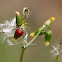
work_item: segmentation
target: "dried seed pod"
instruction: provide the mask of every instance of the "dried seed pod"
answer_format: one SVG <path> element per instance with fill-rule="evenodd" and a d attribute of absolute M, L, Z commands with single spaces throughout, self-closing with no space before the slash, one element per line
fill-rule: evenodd
<path fill-rule="evenodd" d="M 23 14 L 25 17 L 29 17 L 28 16 L 30 12 L 28 8 L 26 7 L 24 7 L 23 10 Z"/>

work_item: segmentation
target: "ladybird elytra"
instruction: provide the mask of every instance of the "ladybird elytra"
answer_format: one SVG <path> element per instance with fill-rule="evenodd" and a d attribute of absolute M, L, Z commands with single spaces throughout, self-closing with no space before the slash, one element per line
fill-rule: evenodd
<path fill-rule="evenodd" d="M 18 38 L 22 36 L 24 32 L 22 28 L 17 28 L 14 35 L 13 41 L 16 42 Z"/>

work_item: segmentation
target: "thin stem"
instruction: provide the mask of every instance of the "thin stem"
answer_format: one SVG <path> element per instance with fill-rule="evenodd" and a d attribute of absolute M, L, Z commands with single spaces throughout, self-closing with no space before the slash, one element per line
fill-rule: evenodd
<path fill-rule="evenodd" d="M 59 55 L 57 55 L 55 61 L 56 62 L 57 62 L 57 61 L 59 57 Z"/>
<path fill-rule="evenodd" d="M 25 28 L 25 24 L 26 20 L 26 16 L 25 14 L 23 20 L 24 18 L 24 30 Z"/>
<path fill-rule="evenodd" d="M 37 34 L 26 46 L 27 48 L 30 44 L 31 46 L 31 43 L 35 40 L 42 30 L 42 28 Z"/>
<path fill-rule="evenodd" d="M 22 62 L 23 58 L 24 52 L 26 48 L 22 48 L 20 59 L 20 62 Z M 25 36 L 25 32 L 23 35 L 22 43 L 22 47 L 24 47 L 24 40 L 23 40 Z M 26 16 L 24 16 L 24 29 L 25 31 L 25 26 Z"/>
<path fill-rule="evenodd" d="M 23 57 L 25 49 L 26 48 L 22 48 L 20 59 L 20 62 L 22 62 Z"/>
<path fill-rule="evenodd" d="M 26 16 L 25 14 L 23 19 L 24 21 L 23 25 L 24 23 L 24 32 L 22 42 L 22 48 L 24 46 L 24 42 L 25 32 L 25 26 Z"/>
<path fill-rule="evenodd" d="M 37 34 L 26 46 L 27 47 L 31 45 L 32 42 L 33 44 L 33 42 L 41 32 L 42 30 L 46 28 L 46 26 L 44 24 L 43 27 L 41 29 Z"/>

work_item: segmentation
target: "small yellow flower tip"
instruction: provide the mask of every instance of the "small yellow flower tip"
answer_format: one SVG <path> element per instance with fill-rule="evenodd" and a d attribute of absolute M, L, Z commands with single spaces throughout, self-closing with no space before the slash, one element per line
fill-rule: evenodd
<path fill-rule="evenodd" d="M 54 18 L 56 17 L 51 17 L 50 19 L 51 21 L 56 19 Z"/>
<path fill-rule="evenodd" d="M 18 40 L 14 38 L 13 37 L 12 41 L 15 42 Z"/>
<path fill-rule="evenodd" d="M 17 10 L 16 12 L 16 15 L 19 16 L 20 16 L 20 14 Z"/>
<path fill-rule="evenodd" d="M 34 33 L 31 33 L 30 36 L 31 37 L 33 38 L 34 37 Z"/>
<path fill-rule="evenodd" d="M 45 45 L 48 46 L 49 44 L 49 42 L 45 42 Z"/>

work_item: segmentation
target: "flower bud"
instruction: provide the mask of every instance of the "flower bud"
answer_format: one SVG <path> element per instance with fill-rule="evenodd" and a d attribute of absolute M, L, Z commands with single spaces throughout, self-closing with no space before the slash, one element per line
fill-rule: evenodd
<path fill-rule="evenodd" d="M 30 35 L 30 37 L 34 37 L 41 29 L 41 27 L 39 28 L 34 32 L 33 31 Z M 45 32 L 46 31 L 42 30 L 39 35 L 43 35 Z"/>
<path fill-rule="evenodd" d="M 44 23 L 44 25 L 49 26 L 50 26 L 55 19 L 56 18 L 52 17 Z"/>
<path fill-rule="evenodd" d="M 16 24 L 18 27 L 22 25 L 22 19 L 19 12 L 16 11 Z"/>
<path fill-rule="evenodd" d="M 48 30 L 47 32 L 46 30 L 45 37 L 45 45 L 48 46 L 50 42 L 50 40 L 52 36 L 52 31 Z"/>

